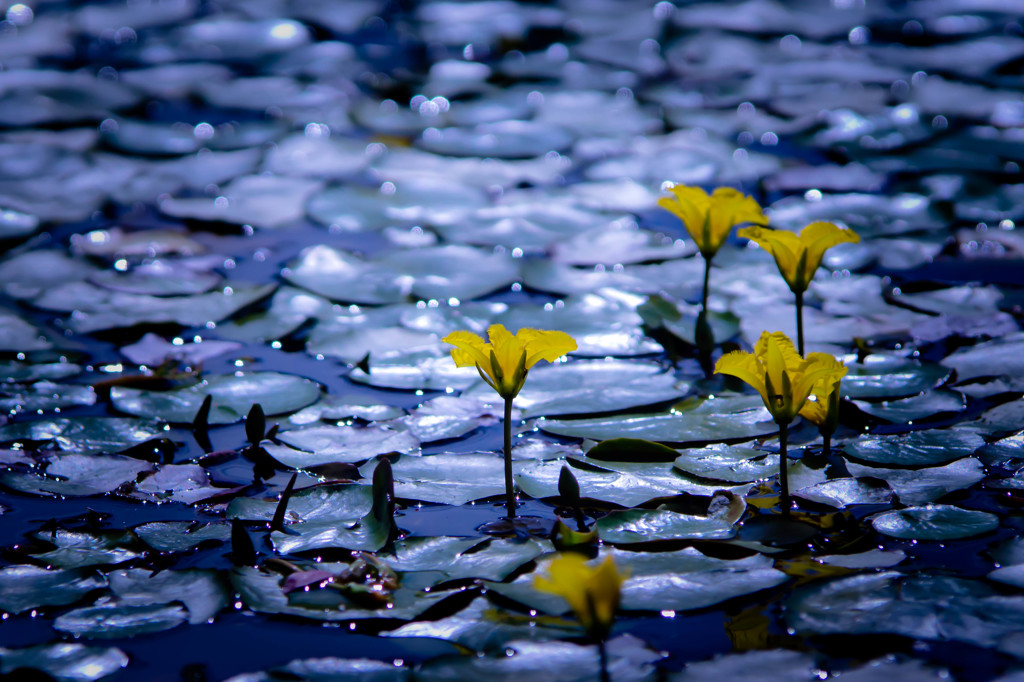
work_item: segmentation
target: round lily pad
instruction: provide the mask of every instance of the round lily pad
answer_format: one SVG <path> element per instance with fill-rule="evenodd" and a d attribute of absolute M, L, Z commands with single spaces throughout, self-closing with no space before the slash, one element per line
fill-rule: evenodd
<path fill-rule="evenodd" d="M 295 411 L 315 402 L 320 397 L 320 385 L 303 377 L 275 372 L 240 372 L 233 374 L 207 377 L 199 383 L 185 388 L 169 391 L 155 391 L 115 386 L 111 391 L 111 403 L 120 411 L 142 416 L 154 417 L 177 423 L 192 423 L 207 394 L 213 397 L 209 418 L 211 424 L 234 423 L 244 418 L 254 404 L 260 404 L 265 414 L 274 415 Z"/>
<path fill-rule="evenodd" d="M 604 440 L 625 437 L 677 444 L 748 440 L 777 432 L 778 428 L 758 396 L 717 397 L 717 398 L 687 403 L 668 413 L 613 416 L 601 418 L 570 420 L 541 420 L 538 424 L 543 430 L 556 435 Z"/>
<path fill-rule="evenodd" d="M 955 428 L 938 430 L 916 431 L 906 435 L 890 436 L 878 436 L 874 435 L 862 436 L 845 445 L 844 452 L 849 456 L 856 459 L 881 464 L 904 466 L 931 466 L 945 463 L 971 455 L 985 444 L 984 439 L 973 431 Z"/>
<path fill-rule="evenodd" d="M 678 513 L 665 510 L 648 510 L 634 509 L 613 512 L 598 520 L 596 526 L 602 539 L 606 542 L 614 544 L 632 544 L 664 540 L 685 539 L 724 539 L 734 536 L 735 532 L 730 524 L 721 520 Z"/>
<path fill-rule="evenodd" d="M 929 505 L 913 507 L 883 513 L 873 518 L 872 525 L 878 532 L 891 537 L 906 539 L 943 541 L 973 537 L 995 530 L 999 524 L 998 516 L 990 513 L 972 510 L 965 510 L 949 505 Z"/>
<path fill-rule="evenodd" d="M 841 358 L 849 370 L 842 382 L 842 392 L 847 397 L 855 399 L 891 399 L 917 395 L 943 384 L 950 377 L 950 370 L 940 365 L 924 363 L 914 359 L 884 354 L 873 354 L 866 357 L 863 362 L 858 362 L 857 357 L 852 355 Z"/>
<path fill-rule="evenodd" d="M 679 399 L 689 391 L 691 385 L 666 372 L 658 363 L 620 360 L 591 360 L 541 365 L 530 370 L 526 384 L 516 398 L 515 404 L 522 412 L 524 417 L 603 413 L 610 412 Z M 493 390 L 481 382 L 467 392 L 474 395 L 493 395 Z"/>
<path fill-rule="evenodd" d="M 702 478 L 733 483 L 747 483 L 769 478 L 779 473 L 779 456 L 756 448 L 715 444 L 702 448 L 685 450 L 674 460 L 676 468 L 686 473 Z"/>
<path fill-rule="evenodd" d="M 10 674 L 19 669 L 41 670 L 55 679 L 63 681 L 88 682 L 105 678 L 126 667 L 129 662 L 128 655 L 119 649 L 112 647 L 92 647 L 77 643 L 59 642 L 17 649 L 0 648 L 0 673 Z"/>

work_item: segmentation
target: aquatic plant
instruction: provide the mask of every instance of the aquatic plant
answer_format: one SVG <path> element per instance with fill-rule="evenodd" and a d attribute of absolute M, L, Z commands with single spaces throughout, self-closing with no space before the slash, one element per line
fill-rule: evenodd
<path fill-rule="evenodd" d="M 533 584 L 535 589 L 560 596 L 565 599 L 589 637 L 597 643 L 600 651 L 602 679 L 608 679 L 605 643 L 615 619 L 615 614 L 621 599 L 621 588 L 625 578 L 619 571 L 613 559 L 609 556 L 595 568 L 590 566 L 582 555 L 570 552 L 561 554 L 550 563 L 548 576 L 535 576 Z"/>
<path fill-rule="evenodd" d="M 529 369 L 542 359 L 551 362 L 567 353 L 577 349 L 577 343 L 565 332 L 523 328 L 512 334 L 501 323 L 488 327 L 489 344 L 476 334 L 466 331 L 455 331 L 444 337 L 443 341 L 456 347 L 451 350 L 451 356 L 457 367 L 475 366 L 484 382 L 494 389 L 504 401 L 504 445 L 506 500 L 508 518 L 515 517 L 516 503 L 513 488 L 511 458 L 511 415 L 513 400 L 524 385 Z"/>
<path fill-rule="evenodd" d="M 790 505 L 787 464 L 787 448 L 788 426 L 804 407 L 817 383 L 838 383 L 846 373 L 846 367 L 832 356 L 824 353 L 811 353 L 805 358 L 795 349 L 791 340 L 784 333 L 764 331 L 756 344 L 753 352 L 733 351 L 721 357 L 715 365 L 715 372 L 737 377 L 756 389 L 780 430 L 780 479 L 783 512 L 788 514 Z"/>
<path fill-rule="evenodd" d="M 701 358 L 701 362 L 706 374 L 711 374 L 710 356 L 715 343 L 707 317 L 711 261 L 736 225 L 747 223 L 768 222 L 756 200 L 732 188 L 718 187 L 710 196 L 703 188 L 683 185 L 673 185 L 668 188 L 672 196 L 659 198 L 658 205 L 679 218 L 699 249 L 705 263 L 702 292 L 702 304 L 697 323 L 696 339 Z"/>
<path fill-rule="evenodd" d="M 803 307 L 803 296 L 821 263 L 825 250 L 842 243 L 858 243 L 861 239 L 853 230 L 841 228 L 830 222 L 817 221 L 809 224 L 798 234 L 783 230 L 774 230 L 759 226 L 752 226 L 739 230 L 738 235 L 750 239 L 773 255 L 780 272 L 796 298 L 797 348 L 800 354 L 804 354 Z"/>
<path fill-rule="evenodd" d="M 798 414 L 817 426 L 820 434 L 823 439 L 823 456 L 830 454 L 832 435 L 835 433 L 838 423 L 841 377 L 834 380 L 821 380 L 817 382 L 812 390 L 812 399 L 808 399 Z"/>

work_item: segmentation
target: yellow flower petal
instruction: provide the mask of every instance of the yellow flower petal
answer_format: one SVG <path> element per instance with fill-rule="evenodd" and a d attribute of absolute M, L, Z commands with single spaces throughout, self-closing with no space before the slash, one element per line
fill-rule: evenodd
<path fill-rule="evenodd" d="M 799 237 L 794 233 L 778 230 L 772 230 L 755 226 L 742 229 L 738 232 L 739 236 L 749 238 L 773 256 L 783 277 L 791 289 L 799 285 L 801 276 L 801 260 L 803 252 Z"/>
<path fill-rule="evenodd" d="M 859 242 L 859 236 L 851 230 L 842 229 L 831 223 L 820 221 L 811 223 L 804 228 L 799 235 L 783 230 L 773 230 L 756 227 L 743 228 L 738 232 L 739 236 L 749 238 L 767 251 L 772 254 L 783 277 L 794 293 L 805 291 L 820 265 L 825 251 L 835 245 L 850 242 Z"/>
<path fill-rule="evenodd" d="M 754 354 L 737 350 L 723 355 L 717 362 L 715 366 L 715 372 L 737 377 L 751 386 L 761 394 L 767 405 L 768 401 L 766 394 L 764 378 L 764 369 L 757 360 Z"/>
<path fill-rule="evenodd" d="M 549 578 L 538 576 L 534 578 L 534 589 L 560 596 L 566 600 L 583 627 L 594 637 L 603 638 L 611 627 L 621 596 L 621 586 L 624 580 L 611 557 L 607 557 L 597 568 L 591 568 L 583 556 L 575 553 L 562 553 L 550 563 Z"/>
<path fill-rule="evenodd" d="M 842 243 L 856 243 L 860 241 L 859 235 L 848 229 L 843 229 L 829 222 L 819 221 L 808 224 L 801 232 L 800 239 L 807 252 L 807 261 L 808 283 L 819 267 L 825 251 L 830 248 Z"/>
<path fill-rule="evenodd" d="M 457 367 L 463 367 L 475 365 L 483 367 L 489 364 L 489 357 L 490 347 L 484 340 L 474 333 L 466 331 L 457 331 L 449 333 L 442 341 L 457 347 L 450 352 Z"/>
<path fill-rule="evenodd" d="M 658 206 L 678 216 L 706 259 L 712 258 L 727 238 L 733 226 L 747 222 L 768 222 L 755 200 L 732 188 L 717 188 L 710 197 L 702 188 L 675 184 L 669 190 L 673 196 L 659 199 Z"/>
<path fill-rule="evenodd" d="M 489 344 L 472 332 L 458 331 L 449 334 L 442 340 L 456 347 L 450 352 L 454 362 L 459 367 L 475 365 L 499 394 L 506 399 L 514 398 L 521 390 L 528 369 L 541 360 L 553 360 L 577 348 L 575 341 L 565 332 L 528 329 L 522 329 L 513 336 L 501 323 L 488 327 Z"/>
<path fill-rule="evenodd" d="M 552 362 L 569 352 L 577 350 L 578 346 L 574 339 L 565 332 L 540 330 L 526 328 L 518 330 L 517 336 L 522 340 L 527 352 L 526 367 L 528 370 L 541 360 Z"/>

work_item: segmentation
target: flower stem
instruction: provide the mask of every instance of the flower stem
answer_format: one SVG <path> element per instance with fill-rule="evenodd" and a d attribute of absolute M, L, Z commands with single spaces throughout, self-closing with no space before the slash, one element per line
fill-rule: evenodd
<path fill-rule="evenodd" d="M 600 678 L 601 682 L 611 682 L 611 677 L 608 668 L 608 660 L 606 642 L 604 638 L 598 639 L 598 644 L 600 663 Z"/>
<path fill-rule="evenodd" d="M 781 498 L 780 502 L 783 515 L 788 516 L 790 513 L 790 508 L 791 504 L 790 500 L 788 474 L 788 456 L 787 452 L 788 430 L 788 423 L 782 423 L 780 426 L 780 476 Z"/>
<path fill-rule="evenodd" d="M 709 285 L 711 261 L 710 258 L 705 257 L 704 260 L 705 265 L 703 281 L 702 300 L 702 309 L 707 312 L 709 293 Z"/>
<path fill-rule="evenodd" d="M 798 351 L 801 356 L 804 356 L 804 338 L 803 315 L 803 291 L 795 292 L 796 302 L 796 319 L 798 346 Z"/>
<path fill-rule="evenodd" d="M 823 440 L 822 457 L 827 457 L 830 455 L 831 445 L 831 434 L 823 435 Z"/>
<path fill-rule="evenodd" d="M 511 455 L 512 445 L 512 412 L 513 398 L 506 398 L 504 401 L 504 464 L 506 495 L 506 503 L 507 517 L 511 519 L 516 517 L 516 501 L 513 486 L 512 459 Z"/>

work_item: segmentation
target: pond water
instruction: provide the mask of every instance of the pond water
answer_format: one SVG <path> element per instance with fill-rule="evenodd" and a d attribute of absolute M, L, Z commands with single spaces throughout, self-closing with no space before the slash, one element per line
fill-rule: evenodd
<path fill-rule="evenodd" d="M 635 2 L 562 0 L 558 3 L 226 0 L 40 1 L 0 4 L 0 678 L 110 680 L 598 679 L 599 658 L 562 599 L 532 588 L 554 559 L 553 525 L 579 514 L 627 577 L 607 652 L 612 680 L 1024 680 L 1024 332 L 1024 180 L 1024 29 L 1016 0 Z M 804 299 L 807 350 L 832 354 L 848 366 L 830 453 L 812 423 L 796 421 L 788 434 L 793 514 L 780 514 L 778 427 L 749 387 L 703 371 L 696 338 L 705 262 L 681 221 L 656 205 L 672 184 L 736 188 L 755 198 L 778 230 L 828 220 L 861 236 L 829 250 Z M 567 331 L 579 350 L 531 370 L 513 412 L 513 467 L 524 524 L 495 533 L 504 514 L 502 402 L 472 368 L 455 368 L 443 336 L 496 324 Z M 752 348 L 764 330 L 795 334 L 794 297 L 769 254 L 733 233 L 712 261 L 707 318 L 721 352 Z M 384 459 L 394 475 L 394 527 L 381 514 L 371 482 Z M 559 489 L 562 468 L 572 472 L 583 496 L 577 510 Z M 673 451 L 616 438 L 654 440 Z"/>

